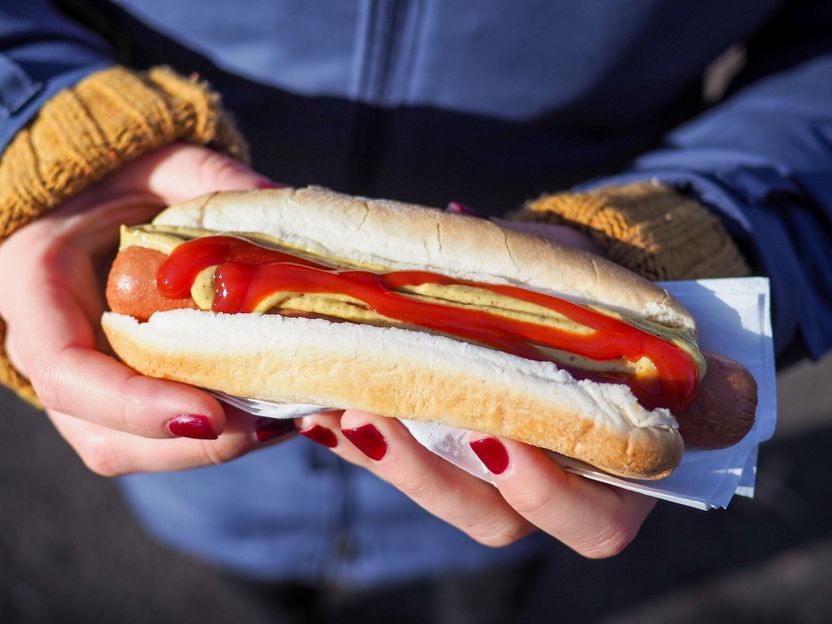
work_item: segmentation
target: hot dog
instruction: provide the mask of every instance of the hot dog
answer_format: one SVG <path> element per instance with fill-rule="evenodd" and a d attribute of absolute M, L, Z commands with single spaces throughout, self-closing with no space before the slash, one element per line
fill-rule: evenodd
<path fill-rule="evenodd" d="M 694 320 L 665 290 L 599 258 L 482 220 L 394 202 L 347 197 L 318 187 L 209 195 L 165 210 L 149 225 L 123 229 L 121 248 L 111 271 L 107 294 L 111 310 L 101 321 L 116 354 L 140 372 L 248 397 L 363 409 L 391 416 L 441 421 L 449 425 L 504 435 L 580 459 L 617 475 L 642 478 L 665 477 L 679 461 L 684 447 L 675 415 L 691 414 L 688 438 L 705 448 L 729 444 L 753 421 L 752 386 L 740 384 L 725 395 L 706 392 L 705 418 L 697 390 L 714 386 L 705 373 L 707 360 L 696 347 Z M 743 405 L 741 425 L 715 426 L 714 412 L 731 405 Z M 753 381 L 735 362 L 717 369 Z"/>

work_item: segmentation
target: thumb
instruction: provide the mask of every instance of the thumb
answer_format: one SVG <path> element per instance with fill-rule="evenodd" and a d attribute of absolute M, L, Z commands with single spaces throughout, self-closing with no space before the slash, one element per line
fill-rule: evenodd
<path fill-rule="evenodd" d="M 161 204 L 171 204 L 210 192 L 259 188 L 272 188 L 283 186 L 252 170 L 242 163 L 217 151 L 191 144 L 175 143 L 139 157 L 116 173 L 113 182 L 116 187 L 127 190 L 144 192 L 156 197 Z"/>

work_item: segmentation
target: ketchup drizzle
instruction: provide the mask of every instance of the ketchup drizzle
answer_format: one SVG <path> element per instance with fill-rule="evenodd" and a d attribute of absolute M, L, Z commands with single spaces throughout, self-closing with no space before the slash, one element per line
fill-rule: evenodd
<path fill-rule="evenodd" d="M 634 362 L 645 356 L 655 364 L 659 380 L 618 372 L 584 371 L 556 363 L 577 377 L 628 384 L 645 408 L 666 407 L 676 413 L 692 403 L 698 384 L 697 370 L 693 358 L 680 347 L 620 320 L 556 297 L 508 285 L 497 285 L 457 279 L 426 271 L 401 271 L 382 273 L 337 268 L 281 251 L 263 247 L 234 236 L 209 236 L 188 241 L 178 246 L 158 269 L 157 286 L 162 295 L 173 298 L 187 297 L 198 273 L 215 264 L 213 311 L 228 313 L 252 312 L 261 301 L 276 291 L 348 295 L 360 300 L 378 313 L 397 320 L 483 344 L 531 360 L 555 361 L 533 345 L 540 345 L 569 352 L 597 361 L 621 358 Z M 468 309 L 424 301 L 396 290 L 425 283 L 470 286 L 522 300 L 553 310 L 594 331 L 582 334 L 508 318 L 485 311 Z"/>

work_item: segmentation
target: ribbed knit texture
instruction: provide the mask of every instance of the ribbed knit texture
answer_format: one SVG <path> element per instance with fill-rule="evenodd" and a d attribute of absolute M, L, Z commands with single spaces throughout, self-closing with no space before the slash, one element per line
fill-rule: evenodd
<path fill-rule="evenodd" d="M 609 259 L 652 280 L 676 280 L 750 275 L 749 265 L 719 220 L 700 204 L 677 193 L 666 185 L 654 181 L 609 187 L 585 193 L 561 193 L 543 196 L 528 203 L 515 217 L 520 220 L 553 223 L 572 226 L 588 233 L 606 252 Z"/>
<path fill-rule="evenodd" d="M 221 104 L 219 96 L 202 83 L 181 77 L 167 68 L 155 68 L 146 73 L 137 73 L 118 66 L 92 74 L 72 88 L 61 91 L 45 104 L 35 119 L 15 136 L 0 159 L 0 241 L 135 157 L 176 141 L 184 141 L 211 147 L 243 161 L 247 160 L 246 144 Z M 25 400 L 38 404 L 30 383 L 11 366 L 5 352 L 5 324 L 0 319 L 0 383 L 13 388 Z"/>

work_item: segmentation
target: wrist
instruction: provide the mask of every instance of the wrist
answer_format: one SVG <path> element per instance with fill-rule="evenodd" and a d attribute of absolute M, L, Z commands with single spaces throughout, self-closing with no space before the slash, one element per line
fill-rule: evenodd
<path fill-rule="evenodd" d="M 145 74 L 133 72 L 121 67 L 112 67 L 90 75 L 72 88 L 60 92 L 47 103 L 28 127 L 21 130 L 7 148 L 0 163 L 0 240 L 79 193 L 136 157 L 177 141 L 206 145 L 239 159 L 246 159 L 246 145 L 222 107 L 218 96 L 203 84 L 179 76 L 167 69 L 157 68 Z"/>

